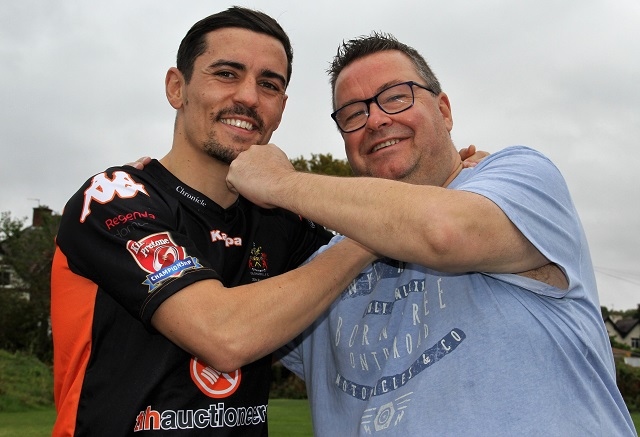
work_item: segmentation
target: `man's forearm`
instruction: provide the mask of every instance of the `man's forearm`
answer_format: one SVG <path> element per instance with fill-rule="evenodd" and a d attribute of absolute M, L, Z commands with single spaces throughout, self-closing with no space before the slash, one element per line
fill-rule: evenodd
<path fill-rule="evenodd" d="M 296 172 L 284 153 L 274 145 L 254 146 L 242 153 L 231 163 L 227 183 L 253 202 L 264 207 L 278 206 L 297 213 L 351 238 L 380 254 L 403 261 L 412 262 L 438 270 L 450 272 L 480 271 L 501 272 L 520 272 L 539 267 L 545 262 L 544 258 L 522 234 L 497 205 L 487 198 L 478 194 L 428 185 L 413 184 L 385 179 L 360 177 L 350 178 L 333 177 Z"/>
<path fill-rule="evenodd" d="M 449 212 L 446 207 L 449 197 L 458 195 L 448 190 L 436 187 L 413 185 L 384 179 L 359 177 L 346 178 L 323 176 L 305 173 L 288 174 L 273 190 L 270 199 L 272 203 L 308 218 L 357 241 L 379 253 L 399 260 L 424 263 L 424 256 L 429 253 L 436 255 L 443 243 L 439 238 L 445 235 L 434 231 L 442 225 L 438 224 Z M 443 207 L 436 207 L 439 203 Z"/>
<path fill-rule="evenodd" d="M 231 371 L 266 355 L 292 339 L 313 322 L 369 263 L 377 258 L 354 241 L 346 240 L 331 247 L 303 266 L 284 274 L 254 283 L 225 289 L 218 281 L 212 280 L 201 281 L 191 285 L 165 301 L 156 312 L 153 319 L 154 326 L 170 340 L 190 353 L 201 358 L 219 371 Z"/>
<path fill-rule="evenodd" d="M 237 332 L 244 332 L 247 338 L 253 337 L 249 349 L 254 349 L 253 356 L 246 356 L 246 360 L 251 361 L 280 347 L 292 339 L 317 319 L 364 268 L 377 258 L 371 254 L 355 247 L 360 245 L 352 241 L 343 241 L 322 252 L 307 264 L 285 274 L 264 281 L 248 286 L 243 292 L 247 292 L 247 297 L 258 295 L 259 299 L 252 299 L 251 308 L 243 318 L 249 323 L 245 323 L 239 318 L 234 318 L 232 322 L 236 327 Z"/>
<path fill-rule="evenodd" d="M 417 185 L 377 178 L 351 178 L 331 177 L 297 172 L 286 175 L 273 189 L 270 199 L 276 205 L 295 212 L 353 239 L 382 255 L 403 261 L 417 263 L 437 270 L 450 272 L 483 271 L 515 273 L 539 267 L 547 261 L 491 200 L 474 193 L 424 185 Z"/>

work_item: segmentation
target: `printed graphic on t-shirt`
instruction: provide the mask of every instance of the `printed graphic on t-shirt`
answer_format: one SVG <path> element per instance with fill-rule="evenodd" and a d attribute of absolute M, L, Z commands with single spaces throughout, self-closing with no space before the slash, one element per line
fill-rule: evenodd
<path fill-rule="evenodd" d="M 370 431 L 382 431 L 402 421 L 406 409 L 410 404 L 413 392 L 409 388 L 409 383 L 420 374 L 452 353 L 466 338 L 465 332 L 458 328 L 451 328 L 448 333 L 436 338 L 430 337 L 428 319 L 431 310 L 444 311 L 446 306 L 441 278 L 432 278 L 428 285 L 424 276 L 417 278 L 403 275 L 405 263 L 387 260 L 374 263 L 372 269 L 358 276 L 340 297 L 342 301 L 350 300 L 354 303 L 342 306 L 338 304 L 331 317 L 331 330 L 335 348 L 340 355 L 336 374 L 333 379 L 335 388 L 346 395 L 367 403 L 368 407 L 363 413 L 361 425 Z M 362 302 L 360 314 L 353 312 L 357 301 Z M 395 284 L 392 293 L 388 292 L 390 281 Z M 388 396 L 395 396 L 391 401 Z"/>
<path fill-rule="evenodd" d="M 394 424 L 400 422 L 404 415 L 404 411 L 412 400 L 410 396 L 414 393 L 412 391 L 384 404 L 379 407 L 375 407 L 365 410 L 361 420 L 362 429 L 371 430 L 372 425 L 375 431 L 385 430 Z"/>

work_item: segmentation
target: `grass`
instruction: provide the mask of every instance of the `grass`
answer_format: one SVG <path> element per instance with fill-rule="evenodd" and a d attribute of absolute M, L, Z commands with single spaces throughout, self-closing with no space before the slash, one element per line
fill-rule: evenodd
<path fill-rule="evenodd" d="M 40 437 L 51 436 L 51 431 L 56 415 L 55 408 L 51 408 L 25 411 L 21 412 L 0 412 L 0 437 Z"/>
<path fill-rule="evenodd" d="M 53 403 L 53 381 L 51 369 L 47 366 L 32 356 L 20 353 L 15 354 L 0 350 L 0 411 L 7 412 L 16 412 L 51 407 Z"/>
<path fill-rule="evenodd" d="M 313 436 L 311 422 L 311 414 L 307 400 L 279 399 L 269 399 L 268 413 L 269 435 L 272 437 L 309 437 Z"/>
<path fill-rule="evenodd" d="M 271 437 L 312 437 L 311 422 L 309 408 L 306 400 L 271 399 L 269 409 L 269 433 Z M 0 412 L 0 437 L 50 437 L 56 411 L 52 408 L 21 412 Z M 632 416 L 636 428 L 640 433 L 640 412 L 635 412 Z"/>

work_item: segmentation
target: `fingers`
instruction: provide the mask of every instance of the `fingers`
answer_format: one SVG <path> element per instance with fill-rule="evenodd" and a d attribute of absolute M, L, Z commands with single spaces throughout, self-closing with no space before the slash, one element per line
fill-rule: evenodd
<path fill-rule="evenodd" d="M 463 168 L 467 168 L 474 167 L 486 157 L 490 154 L 485 151 L 478 151 L 475 145 L 471 145 L 468 147 L 460 150 L 460 154 L 462 159 Z"/>
<path fill-rule="evenodd" d="M 139 170 L 141 170 L 147 165 L 151 162 L 151 157 L 148 156 L 139 157 L 136 161 L 125 164 L 125 166 L 130 166 L 135 168 Z"/>
<path fill-rule="evenodd" d="M 462 164 L 463 168 L 470 168 L 474 167 L 479 163 L 472 161 L 462 161 Z"/>
<path fill-rule="evenodd" d="M 467 148 L 467 152 L 470 157 L 476 153 L 476 147 L 475 145 L 471 145 Z"/>

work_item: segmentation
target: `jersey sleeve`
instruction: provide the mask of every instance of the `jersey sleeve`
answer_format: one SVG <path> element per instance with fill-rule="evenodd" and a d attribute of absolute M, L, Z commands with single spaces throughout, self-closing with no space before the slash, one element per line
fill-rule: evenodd
<path fill-rule="evenodd" d="M 291 270 L 296 268 L 304 263 L 320 248 L 328 244 L 334 235 L 324 227 L 312 221 L 300 216 L 287 211 L 283 211 L 285 218 L 284 224 L 289 228 L 286 234 L 290 235 L 289 244 L 289 261 L 286 270 Z"/>
<path fill-rule="evenodd" d="M 560 172 L 550 160 L 535 150 L 520 146 L 505 149 L 488 157 L 471 172 L 472 176 L 453 188 L 477 193 L 493 201 L 507 216 L 530 242 L 548 259 L 559 266 L 570 279 L 575 276 L 576 254 L 585 253 L 586 240 L 566 183 Z"/>
<path fill-rule="evenodd" d="M 128 167 L 110 169 L 91 178 L 70 200 L 65 207 L 56 241 L 58 248 L 66 256 L 68 268 L 74 273 L 90 280 L 150 329 L 150 321 L 154 312 L 165 299 L 186 286 L 202 279 L 219 279 L 219 275 L 204 262 L 194 242 L 187 238 L 178 226 L 176 202 L 154 186 L 154 179 L 144 172 Z"/>

